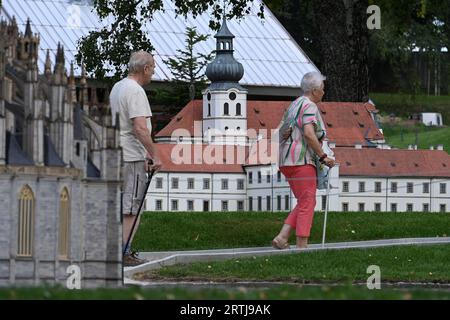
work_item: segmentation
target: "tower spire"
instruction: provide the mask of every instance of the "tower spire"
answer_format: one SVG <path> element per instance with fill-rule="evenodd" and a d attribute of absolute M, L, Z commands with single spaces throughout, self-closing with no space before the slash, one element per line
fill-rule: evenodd
<path fill-rule="evenodd" d="M 241 63 L 235 60 L 233 53 L 233 40 L 235 37 L 228 28 L 226 20 L 226 16 L 224 13 L 223 21 L 220 29 L 214 37 L 216 38 L 216 51 L 215 49 L 216 56 L 214 60 L 207 66 L 206 75 L 211 82 L 212 82 L 210 88 L 214 90 L 217 86 L 218 90 L 226 84 L 226 88 L 231 87 L 241 88 L 238 83 L 244 74 L 244 69 Z"/>

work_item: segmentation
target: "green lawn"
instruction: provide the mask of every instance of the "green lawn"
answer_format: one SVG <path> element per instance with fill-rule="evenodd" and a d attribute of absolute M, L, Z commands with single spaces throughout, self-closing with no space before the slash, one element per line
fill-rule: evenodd
<path fill-rule="evenodd" d="M 444 150 L 450 153 L 450 127 L 436 128 L 438 127 L 427 127 L 423 125 L 419 125 L 414 127 L 397 126 L 383 125 L 383 132 L 388 144 L 394 147 L 401 148 L 406 148 L 410 145 L 416 145 L 416 132 L 417 130 L 418 149 L 429 149 L 430 146 L 436 146 L 440 144 L 444 145 Z"/>
<path fill-rule="evenodd" d="M 374 93 L 370 93 L 370 97 L 374 102 L 379 110 L 386 114 L 394 113 L 398 116 L 407 117 L 413 113 L 428 112 L 437 112 L 442 114 L 444 123 L 445 124 L 449 125 L 450 121 L 450 96 L 435 96 L 419 95 L 415 96 L 404 94 Z"/>
<path fill-rule="evenodd" d="M 431 289 L 394 289 L 382 288 L 382 290 L 369 290 L 364 286 L 325 286 L 312 287 L 284 285 L 268 289 L 250 289 L 246 288 L 228 289 L 184 289 L 180 288 L 172 289 L 148 289 L 135 287 L 120 289 L 72 290 L 68 290 L 60 288 L 42 288 L 0 289 L 0 300 L 34 299 L 57 300 L 116 299 L 139 300 L 146 299 L 171 300 L 175 299 L 194 300 L 240 300 L 244 299 L 255 300 L 281 300 L 304 299 L 395 299 L 399 300 L 420 299 L 450 299 L 450 291 L 438 291 Z"/>
<path fill-rule="evenodd" d="M 222 212 L 145 212 L 142 217 L 141 224 L 133 244 L 133 248 L 143 251 L 154 251 L 225 248 L 270 246 L 272 238 L 278 233 L 288 213 L 252 212 L 230 212 L 226 213 Z M 450 215 L 437 213 L 328 213 L 327 242 L 353 241 L 379 239 L 422 237 L 433 237 L 450 235 Z M 311 234 L 311 243 L 321 242 L 323 221 L 324 217 L 323 213 L 316 213 Z M 290 243 L 295 244 L 294 236 Z"/>
<path fill-rule="evenodd" d="M 136 275 L 136 278 L 148 280 L 161 279 L 217 281 L 235 281 L 239 280 L 252 281 L 275 281 L 307 283 L 341 283 L 366 282 L 368 277 L 367 270 L 368 266 L 373 265 L 379 266 L 381 271 L 381 282 L 427 282 L 450 283 L 450 245 L 403 246 L 363 249 L 328 250 L 296 253 L 294 254 L 236 259 L 217 262 L 201 262 L 189 264 L 180 264 L 146 272 Z"/>

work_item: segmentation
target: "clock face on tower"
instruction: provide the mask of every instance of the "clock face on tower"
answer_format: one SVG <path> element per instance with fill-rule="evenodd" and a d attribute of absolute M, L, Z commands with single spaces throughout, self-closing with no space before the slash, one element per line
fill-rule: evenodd
<path fill-rule="evenodd" d="M 236 98 L 236 93 L 235 92 L 231 92 L 229 95 L 229 99 L 231 100 L 235 100 Z"/>

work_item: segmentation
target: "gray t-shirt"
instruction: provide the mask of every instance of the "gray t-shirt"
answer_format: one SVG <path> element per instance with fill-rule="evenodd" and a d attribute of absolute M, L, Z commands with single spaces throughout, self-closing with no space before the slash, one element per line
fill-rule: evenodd
<path fill-rule="evenodd" d="M 114 118 L 118 112 L 120 123 L 120 144 L 123 150 L 124 161 L 144 161 L 147 153 L 143 145 L 137 138 L 134 132 L 132 119 L 138 117 L 147 117 L 147 126 L 151 134 L 152 128 L 150 118 L 152 115 L 149 103 L 144 89 L 134 80 L 127 78 L 125 78 L 115 84 L 110 94 L 110 98 L 111 110 Z"/>

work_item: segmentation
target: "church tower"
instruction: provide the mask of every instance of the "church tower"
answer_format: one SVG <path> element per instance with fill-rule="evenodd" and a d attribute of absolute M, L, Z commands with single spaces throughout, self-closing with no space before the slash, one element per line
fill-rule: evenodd
<path fill-rule="evenodd" d="M 24 36 L 19 36 L 18 43 L 18 60 L 22 63 L 26 76 L 24 86 L 24 114 L 25 118 L 23 135 L 22 139 L 24 151 L 29 155 L 36 165 L 40 166 L 44 165 L 44 111 L 42 101 L 36 99 L 38 95 L 38 68 L 37 64 L 39 45 L 40 40 L 38 35 L 32 33 L 30 20 L 28 19 Z"/>
<path fill-rule="evenodd" d="M 228 28 L 224 17 L 222 26 L 218 33 L 215 35 L 216 41 L 215 59 L 207 66 L 206 75 L 211 82 L 209 86 L 203 93 L 203 133 L 204 139 L 211 143 L 224 144 L 237 144 L 242 145 L 246 143 L 247 123 L 247 90 L 239 85 L 239 80 L 244 76 L 244 69 L 241 63 L 235 60 L 233 53 L 233 38 L 235 37 Z"/>
<path fill-rule="evenodd" d="M 4 82 L 6 62 L 6 55 L 4 46 L 1 43 L 0 48 L 0 165 L 5 165 L 6 161 L 6 129 L 5 124 L 6 126 L 6 121 L 5 116 L 6 118 L 5 103 L 4 99 L 5 97 L 5 89 Z M 4 37 L 3 30 L 2 26 L 0 26 L 0 38 L 3 42 Z"/>
<path fill-rule="evenodd" d="M 70 165 L 73 157 L 73 147 L 74 143 L 73 138 L 73 104 L 68 100 L 72 95 L 72 86 L 74 85 L 68 87 L 68 79 L 67 72 L 65 68 L 65 64 L 64 47 L 58 44 L 54 70 L 50 85 L 50 116 L 51 120 L 50 125 L 50 136 L 57 152 L 60 156 L 62 160 L 66 165 Z"/>

